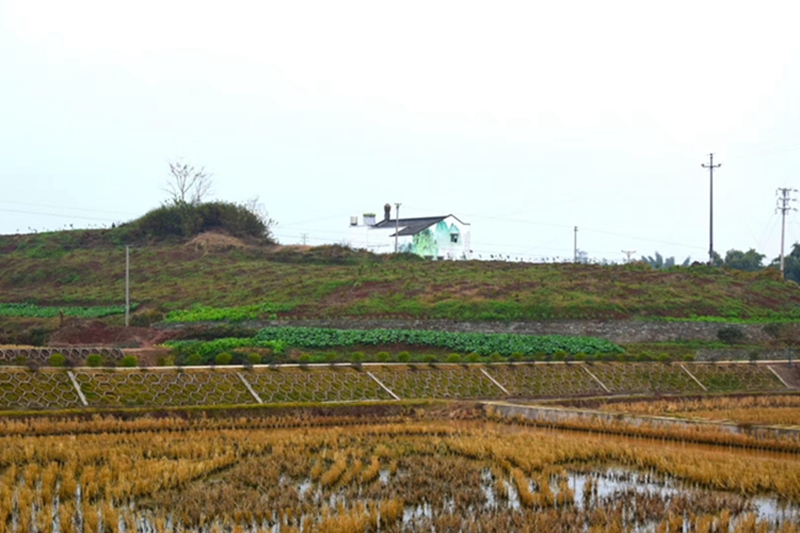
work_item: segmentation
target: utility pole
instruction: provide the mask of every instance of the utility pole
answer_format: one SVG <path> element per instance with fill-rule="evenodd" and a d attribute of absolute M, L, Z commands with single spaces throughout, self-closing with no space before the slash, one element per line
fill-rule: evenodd
<path fill-rule="evenodd" d="M 708 168 L 710 173 L 710 210 L 709 214 L 710 218 L 709 237 L 709 266 L 713 266 L 713 174 L 714 168 L 719 168 L 721 164 L 714 165 L 713 160 L 714 153 L 709 153 L 709 165 L 704 164 L 700 165 L 704 168 Z"/>
<path fill-rule="evenodd" d="M 396 223 L 395 242 L 394 253 L 398 253 L 398 241 L 399 235 L 398 237 L 399 229 L 399 209 L 401 205 L 401 203 L 395 203 L 396 211 Z"/>
<path fill-rule="evenodd" d="M 626 255 L 627 257 L 626 263 L 630 263 L 632 255 L 636 253 L 636 251 L 630 251 L 622 250 L 622 253 Z"/>
<path fill-rule="evenodd" d="M 578 257 L 577 238 L 578 228 L 576 225 L 574 228 L 574 245 L 573 249 L 574 251 L 574 255 L 573 262 L 576 263 L 578 262 Z"/>
<path fill-rule="evenodd" d="M 130 251 L 130 246 L 126 244 L 126 272 L 125 279 L 126 283 L 125 296 L 126 300 L 125 309 L 125 327 L 129 326 L 130 306 Z"/>
<path fill-rule="evenodd" d="M 307 244 L 308 233 L 301 233 L 302 244 L 305 245 Z"/>
<path fill-rule="evenodd" d="M 791 197 L 791 193 L 796 193 L 797 189 L 783 188 L 779 188 L 776 193 L 778 197 L 777 202 L 776 212 L 780 211 L 782 218 L 781 238 L 780 257 L 780 269 L 781 275 L 785 280 L 785 258 L 784 253 L 785 231 L 785 221 L 787 212 L 792 210 L 797 211 L 797 209 L 790 207 L 790 203 L 796 201 L 796 199 Z"/>

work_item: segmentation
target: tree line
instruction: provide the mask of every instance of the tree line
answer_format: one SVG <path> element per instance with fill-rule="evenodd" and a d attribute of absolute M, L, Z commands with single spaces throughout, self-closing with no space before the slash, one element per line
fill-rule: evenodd
<path fill-rule="evenodd" d="M 731 249 L 726 252 L 724 257 L 714 251 L 712 264 L 716 267 L 747 271 L 758 271 L 767 268 L 780 268 L 780 257 L 775 258 L 768 264 L 763 263 L 767 256 L 759 253 L 754 249 L 746 251 Z M 800 243 L 795 243 L 790 253 L 785 256 L 785 279 L 800 283 Z M 677 265 L 675 257 L 664 257 L 658 252 L 653 256 L 642 256 L 640 261 L 644 262 L 656 269 L 667 269 Z M 689 266 L 692 258 L 688 257 L 681 264 L 681 266 Z"/>

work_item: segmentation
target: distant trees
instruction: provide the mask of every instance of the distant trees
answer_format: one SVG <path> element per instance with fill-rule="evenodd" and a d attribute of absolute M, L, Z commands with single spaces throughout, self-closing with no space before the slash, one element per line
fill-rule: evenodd
<path fill-rule="evenodd" d="M 733 249 L 727 252 L 722 266 L 733 269 L 747 271 L 757 271 L 764 269 L 763 261 L 766 256 L 757 252 L 754 248 L 745 252 Z"/>
<path fill-rule="evenodd" d="M 676 261 L 674 256 L 665 258 L 657 251 L 656 251 L 654 256 L 642 256 L 641 261 L 646 263 L 655 269 L 667 269 L 676 265 Z M 688 257 L 681 263 L 681 266 L 689 266 L 692 258 Z"/>
<path fill-rule="evenodd" d="M 785 270 L 785 278 L 800 284 L 800 243 L 795 243 L 792 248 L 791 252 L 785 256 L 784 266 Z M 778 257 L 771 262 L 770 267 L 780 268 L 780 258 Z"/>

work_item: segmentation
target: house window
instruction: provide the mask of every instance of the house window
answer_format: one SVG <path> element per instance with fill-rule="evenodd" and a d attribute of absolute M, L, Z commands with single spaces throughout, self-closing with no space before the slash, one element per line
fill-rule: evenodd
<path fill-rule="evenodd" d="M 457 233 L 451 233 L 450 235 L 451 243 L 453 243 L 457 244 L 459 241 L 459 234 Z"/>

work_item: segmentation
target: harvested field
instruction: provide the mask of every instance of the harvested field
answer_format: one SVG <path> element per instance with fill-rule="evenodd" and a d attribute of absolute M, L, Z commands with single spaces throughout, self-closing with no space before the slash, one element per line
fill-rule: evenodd
<path fill-rule="evenodd" d="M 575 433 L 564 433 L 476 421 L 426 420 L 424 416 L 342 427 L 323 427 L 325 419 L 152 419 L 34 420 L 5 423 L 0 443 L 0 527 L 25 531 L 86 531 L 241 532 L 458 531 L 598 531 L 797 532 L 800 497 L 800 460 L 796 454 L 763 454 L 713 447 Z M 294 430 L 280 427 L 299 423 L 305 426 Z M 34 435 L 17 434 L 16 427 Z"/>

